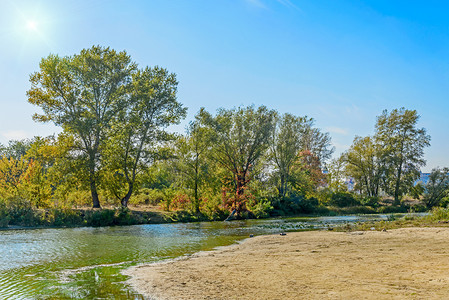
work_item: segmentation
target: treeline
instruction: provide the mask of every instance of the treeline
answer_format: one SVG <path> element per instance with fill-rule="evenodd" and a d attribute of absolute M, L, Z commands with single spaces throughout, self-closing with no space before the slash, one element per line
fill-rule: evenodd
<path fill-rule="evenodd" d="M 106 147 L 117 137 L 109 135 L 99 153 L 94 190 L 103 205 L 127 206 L 129 201 L 133 204 L 145 204 L 160 205 L 166 210 L 188 210 L 194 213 L 202 213 L 214 218 L 222 218 L 233 210 L 240 218 L 249 214 L 258 217 L 266 216 L 276 208 L 279 214 L 288 213 L 311 212 L 318 203 L 317 192 L 326 185 L 326 176 L 322 171 L 322 162 L 328 160 L 333 150 L 329 135 L 314 127 L 314 119 L 287 114 L 281 115 L 263 106 L 259 107 L 250 106 L 226 110 L 222 108 L 214 115 L 202 109 L 190 123 L 186 135 L 165 135 L 164 139 L 141 149 L 142 157 L 152 159 L 137 159 L 133 156 L 137 152 L 128 151 L 129 159 L 137 162 L 136 166 L 124 164 L 125 158 L 118 155 L 128 152 L 117 147 Z M 1 195 L 3 199 L 27 199 L 35 208 L 46 208 L 58 206 L 69 207 L 95 205 L 92 195 L 92 186 L 89 175 L 89 157 L 77 148 L 76 135 L 62 132 L 58 137 L 36 138 L 31 140 L 11 141 L 7 147 L 3 147 L 0 168 Z M 131 179 L 125 174 L 130 167 L 135 168 Z M 110 135 L 115 135 L 118 129 L 114 129 Z"/>
<path fill-rule="evenodd" d="M 419 168 L 424 165 L 423 150 L 429 144 L 430 138 L 423 129 L 415 128 L 419 117 L 415 111 L 403 109 L 383 113 L 377 121 L 374 137 L 356 138 L 351 148 L 338 159 L 329 163 L 333 150 L 330 135 L 315 127 L 313 118 L 279 113 L 264 106 L 253 106 L 219 110 L 214 114 L 202 109 L 189 124 L 185 134 L 170 133 L 167 129 L 170 125 L 179 123 L 186 115 L 186 109 L 177 99 L 177 81 L 175 75 L 160 67 L 142 69 L 124 52 L 117 52 L 109 48 L 95 46 L 70 57 L 49 56 L 41 61 L 39 71 L 30 76 L 31 88 L 27 93 L 29 102 L 41 108 L 43 113 L 34 115 L 35 121 L 52 122 L 63 129 L 60 135 L 20 141 L 12 141 L 1 149 L 0 174 L 0 207 L 14 207 L 15 203 L 24 203 L 34 208 L 70 208 L 90 205 L 95 208 L 107 205 L 125 208 L 129 205 L 157 205 L 166 210 L 182 210 L 211 219 L 223 219 L 231 213 L 235 217 L 263 217 L 274 215 L 329 212 L 327 206 L 347 207 L 365 205 L 356 212 L 376 212 L 381 204 L 380 195 L 391 195 L 399 207 L 401 197 L 418 191 L 412 184 L 419 177 Z M 349 176 L 356 180 L 355 191 L 349 192 L 343 181 Z M 422 193 L 431 193 L 422 187 Z"/>
<path fill-rule="evenodd" d="M 417 128 L 419 116 L 415 110 L 409 110 L 402 108 L 393 110 L 389 113 L 385 110 L 377 119 L 374 136 L 355 137 L 352 146 L 336 160 L 332 164 L 333 169 L 330 173 L 334 175 L 333 179 L 339 181 L 338 176 L 349 176 L 355 180 L 354 189 L 360 194 L 377 200 L 381 196 L 390 196 L 394 198 L 393 205 L 400 205 L 403 197 L 407 195 L 411 198 L 421 201 L 428 209 L 441 205 L 446 206 L 449 202 L 447 198 L 449 183 L 449 168 L 436 168 L 431 171 L 426 185 L 421 181 L 417 181 L 420 177 L 420 169 L 425 166 L 424 149 L 430 145 L 430 137 L 426 132 L 425 128 Z"/>

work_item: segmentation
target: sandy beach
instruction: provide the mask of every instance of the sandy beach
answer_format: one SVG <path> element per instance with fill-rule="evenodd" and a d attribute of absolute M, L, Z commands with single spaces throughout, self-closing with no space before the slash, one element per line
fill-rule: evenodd
<path fill-rule="evenodd" d="M 247 239 L 241 243 L 208 252 L 203 252 L 178 260 L 133 267 L 123 272 L 132 277 L 128 282 L 135 290 L 150 299 L 331 299 L 449 299 L 449 228 L 404 228 L 383 232 L 376 231 L 362 232 L 344 232 L 314 231 L 289 233 L 285 236 L 276 235 L 262 236 Z"/>

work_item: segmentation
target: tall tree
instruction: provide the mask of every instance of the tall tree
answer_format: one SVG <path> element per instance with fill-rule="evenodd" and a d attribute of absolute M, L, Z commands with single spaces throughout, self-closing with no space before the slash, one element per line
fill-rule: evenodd
<path fill-rule="evenodd" d="M 287 195 L 290 180 L 292 168 L 304 158 L 300 155 L 305 153 L 308 159 L 315 158 L 315 162 L 319 162 L 318 167 L 331 156 L 334 149 L 331 145 L 331 139 L 329 133 L 322 133 L 318 128 L 314 128 L 314 119 L 306 117 L 298 117 L 287 113 L 277 119 L 275 129 L 273 133 L 273 137 L 270 143 L 270 157 L 275 166 L 276 171 L 275 174 L 278 178 L 278 191 L 281 198 Z"/>
<path fill-rule="evenodd" d="M 382 115 L 377 118 L 375 138 L 382 150 L 382 159 L 384 160 L 387 170 L 387 180 L 385 188 L 389 194 L 394 196 L 394 203 L 398 206 L 401 197 L 413 186 L 413 182 L 419 177 L 419 173 L 420 167 L 425 166 L 425 161 L 423 158 L 424 152 L 424 148 L 430 145 L 430 136 L 426 134 L 426 129 L 417 127 L 419 116 L 415 110 L 409 110 L 403 108 L 391 110 L 390 114 L 387 110 L 383 111 Z"/>
<path fill-rule="evenodd" d="M 207 142 L 210 135 L 208 128 L 202 126 L 198 119 L 189 123 L 187 131 L 187 136 L 180 138 L 177 142 L 177 159 L 176 168 L 178 172 L 184 180 L 183 181 L 188 189 L 192 191 L 193 196 L 192 209 L 195 212 L 199 212 L 200 208 L 200 191 L 205 182 L 212 176 L 209 171 L 209 166 L 208 153 L 211 147 L 211 145 Z"/>
<path fill-rule="evenodd" d="M 160 146 L 165 142 L 173 139 L 174 135 L 167 133 L 164 129 L 170 125 L 178 123 L 186 114 L 186 110 L 177 100 L 177 82 L 175 73 L 170 73 L 165 69 L 158 67 L 150 68 L 148 67 L 133 74 L 129 100 L 127 104 L 127 109 L 120 112 L 111 128 L 106 150 L 108 155 L 107 162 L 117 178 L 114 183 L 118 185 L 113 187 L 114 194 L 119 198 L 123 207 L 127 207 L 135 185 L 136 177 L 141 170 L 155 161 L 158 157 L 163 156 Z"/>
<path fill-rule="evenodd" d="M 286 194 L 288 190 L 288 185 L 292 168 L 295 162 L 298 158 L 298 154 L 302 146 L 302 134 L 305 130 L 306 123 L 304 118 L 294 116 L 290 114 L 286 113 L 281 118 L 277 118 L 272 139 L 270 142 L 270 156 L 275 166 L 276 172 L 278 179 L 278 189 L 279 197 L 283 198 Z"/>
<path fill-rule="evenodd" d="M 80 153 L 77 158 L 82 160 L 88 172 L 88 179 L 91 192 L 93 207 L 100 207 L 97 189 L 99 178 L 99 170 L 101 165 L 102 149 L 106 140 L 106 134 L 111 125 L 111 121 L 122 111 L 127 103 L 127 92 L 132 74 L 137 68 L 125 51 L 117 52 L 111 49 L 98 46 L 94 46 L 89 49 L 84 49 L 78 54 L 72 56 L 62 57 L 55 55 L 50 55 L 42 60 L 40 64 L 40 71 L 32 74 L 30 78 L 31 88 L 27 93 L 29 102 L 43 109 L 43 115 L 35 114 L 33 117 L 35 121 L 46 122 L 52 121 L 55 125 L 63 127 L 64 131 L 69 132 L 76 138 Z"/>
<path fill-rule="evenodd" d="M 255 165 L 268 148 L 271 135 L 274 128 L 274 124 L 276 112 L 268 109 L 264 106 L 257 107 L 249 106 L 229 110 L 223 109 L 219 109 L 216 116 L 213 116 L 203 109 L 200 112 L 202 122 L 212 130 L 211 142 L 214 147 L 212 151 L 214 159 L 223 167 L 227 169 L 233 176 L 234 198 L 232 202 L 232 211 L 238 213 L 246 209 L 245 205 L 244 194 L 250 179 L 250 174 Z"/>
<path fill-rule="evenodd" d="M 348 190 L 346 183 L 345 185 L 346 175 L 345 171 L 346 165 L 346 161 L 345 163 L 344 155 L 337 158 L 332 160 L 326 167 L 327 171 L 327 178 L 326 178 L 329 189 L 333 192 L 344 192 Z"/>

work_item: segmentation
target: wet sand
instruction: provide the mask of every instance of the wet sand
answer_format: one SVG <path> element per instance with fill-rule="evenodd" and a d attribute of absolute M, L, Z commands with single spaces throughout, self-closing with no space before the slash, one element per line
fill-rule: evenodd
<path fill-rule="evenodd" d="M 209 252 L 200 253 L 173 261 L 133 267 L 123 272 L 132 277 L 128 282 L 135 290 L 150 299 L 398 299 L 449 299 L 449 228 L 404 228 L 382 232 L 375 231 L 346 233 L 342 232 L 316 231 L 289 233 L 285 236 L 273 235 L 250 238 L 241 243 Z"/>

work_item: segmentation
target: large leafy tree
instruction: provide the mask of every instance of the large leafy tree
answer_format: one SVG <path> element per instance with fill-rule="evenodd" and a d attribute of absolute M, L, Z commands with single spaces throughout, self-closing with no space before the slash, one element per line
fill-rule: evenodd
<path fill-rule="evenodd" d="M 129 100 L 127 102 L 127 108 L 119 113 L 112 126 L 106 148 L 107 156 L 105 160 L 109 170 L 113 171 L 114 180 L 110 181 L 115 185 L 111 187 L 115 196 L 120 199 L 122 207 L 126 207 L 135 187 L 136 175 L 164 154 L 163 143 L 173 139 L 173 135 L 167 133 L 164 129 L 172 124 L 177 124 L 186 114 L 186 110 L 177 100 L 177 82 L 175 74 L 169 73 L 166 69 L 158 67 L 150 68 L 148 67 L 133 74 Z"/>
<path fill-rule="evenodd" d="M 212 153 L 213 157 L 221 166 L 229 171 L 232 176 L 232 183 L 234 192 L 234 196 L 231 207 L 232 211 L 238 213 L 246 209 L 245 202 L 245 191 L 250 180 L 250 175 L 259 159 L 264 155 L 269 145 L 269 141 L 274 128 L 276 112 L 268 109 L 264 106 L 257 107 L 251 106 L 232 109 L 219 109 L 215 117 L 203 109 L 200 112 L 200 117 L 203 123 L 210 128 L 213 133 L 210 140 L 213 146 Z"/>
<path fill-rule="evenodd" d="M 430 145 L 430 136 L 426 133 L 426 129 L 417 127 L 419 116 L 415 110 L 409 110 L 402 108 L 400 109 L 395 109 L 390 112 L 386 110 L 377 118 L 375 138 L 382 151 L 382 160 L 384 161 L 386 169 L 386 183 L 385 187 L 387 192 L 394 197 L 394 201 L 396 205 L 400 203 L 400 198 L 412 187 L 414 182 L 419 176 L 420 167 L 425 166 L 424 153 L 424 148 Z"/>
<path fill-rule="evenodd" d="M 78 54 L 72 56 L 62 57 L 55 55 L 50 55 L 42 60 L 40 64 L 40 71 L 33 73 L 30 78 L 32 86 L 27 93 L 29 102 L 42 108 L 43 114 L 36 114 L 32 117 L 37 121 L 44 122 L 53 122 L 58 126 L 62 126 L 65 131 L 71 133 L 76 139 L 76 144 L 79 151 L 76 158 L 82 161 L 88 174 L 88 182 L 91 192 L 93 207 L 100 207 L 97 187 L 99 180 L 99 171 L 101 164 L 102 153 L 107 133 L 110 128 L 112 120 L 123 110 L 128 100 L 127 93 L 131 79 L 131 75 L 137 67 L 126 52 L 117 52 L 111 49 L 98 46 L 94 46 L 89 49 L 84 49 Z"/>
<path fill-rule="evenodd" d="M 277 184 L 280 198 L 285 197 L 288 191 L 289 183 L 292 183 L 297 186 L 299 184 L 292 182 L 291 174 L 292 169 L 302 163 L 301 160 L 307 157 L 307 159 L 313 159 L 315 163 L 318 163 L 318 168 L 320 168 L 323 162 L 328 160 L 334 149 L 331 145 L 331 139 L 329 133 L 323 133 L 317 128 L 313 127 L 315 121 L 311 118 L 305 117 L 299 117 L 286 113 L 282 117 L 278 118 L 276 124 L 272 139 L 270 142 L 270 156 L 271 160 L 274 164 Z M 295 178 L 299 178 L 297 175 Z"/>

